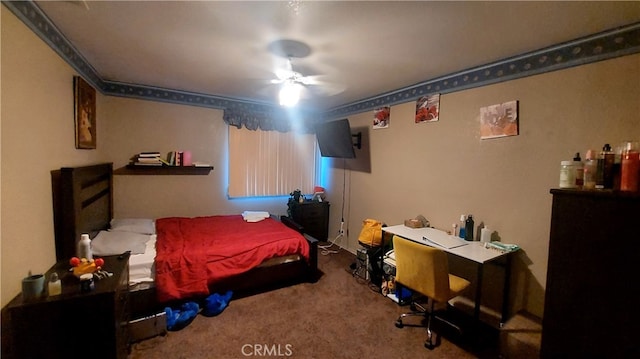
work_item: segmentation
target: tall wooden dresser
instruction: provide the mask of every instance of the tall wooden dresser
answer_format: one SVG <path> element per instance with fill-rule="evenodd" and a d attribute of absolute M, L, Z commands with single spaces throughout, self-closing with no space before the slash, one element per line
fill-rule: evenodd
<path fill-rule="evenodd" d="M 115 256 L 105 257 L 104 269 L 114 276 L 95 281 L 93 290 L 86 293 L 81 292 L 78 278 L 68 271 L 70 267 L 67 261 L 60 261 L 46 273 L 46 279 L 55 271 L 62 280 L 62 295 L 47 297 L 25 302 L 20 294 L 7 305 L 11 334 L 10 353 L 12 358 L 66 358 L 87 357 L 92 359 L 103 358 L 126 358 L 129 351 L 128 323 L 129 319 L 129 296 L 128 283 L 129 279 L 128 254 L 121 257 Z"/>
<path fill-rule="evenodd" d="M 608 191 L 590 191 L 553 189 L 553 197 L 547 277 L 541 348 L 541 358 L 640 358 L 640 345 L 638 339 L 640 332 L 640 318 L 637 314 L 640 301 L 639 289 L 640 279 L 640 194 Z"/>

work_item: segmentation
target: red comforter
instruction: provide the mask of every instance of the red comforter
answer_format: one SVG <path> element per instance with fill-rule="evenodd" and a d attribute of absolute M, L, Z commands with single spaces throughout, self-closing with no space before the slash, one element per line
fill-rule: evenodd
<path fill-rule="evenodd" d="M 156 269 L 156 284 L 158 300 L 162 302 L 210 294 L 207 286 L 224 278 L 245 272 L 257 266 L 265 260 L 275 257 L 293 254 L 299 254 L 309 261 L 309 244 L 302 235 L 278 221 L 270 218 L 254 223 L 245 222 L 241 215 L 229 215 L 191 218 L 174 217 L 155 220 L 157 236 L 155 265 Z"/>

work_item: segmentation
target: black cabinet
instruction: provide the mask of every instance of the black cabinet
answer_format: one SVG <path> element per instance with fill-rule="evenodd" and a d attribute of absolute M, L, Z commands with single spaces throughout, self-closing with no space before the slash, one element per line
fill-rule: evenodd
<path fill-rule="evenodd" d="M 292 203 L 290 208 L 292 219 L 303 227 L 303 232 L 309 235 L 320 241 L 327 241 L 328 237 L 329 206 L 328 202 L 307 201 L 300 203 Z"/>
<path fill-rule="evenodd" d="M 638 263 L 640 259 L 640 236 L 637 226 L 640 213 L 640 194 L 608 191 L 551 190 L 553 197 L 548 264 L 541 348 L 541 357 L 546 358 L 623 358 L 640 357 L 640 345 L 637 338 L 640 333 L 640 322 L 636 313 L 640 297 L 636 288 L 638 281 Z"/>
<path fill-rule="evenodd" d="M 24 301 L 21 294 L 12 300 L 7 307 L 10 334 L 9 350 L 2 352 L 13 358 L 71 358 L 85 356 L 92 358 L 126 358 L 129 350 L 128 320 L 129 322 L 128 255 L 120 259 L 117 255 L 105 258 L 104 269 L 114 276 L 95 281 L 93 290 L 86 293 L 81 292 L 78 278 L 68 271 L 70 267 L 67 261 L 60 261 L 46 273 L 47 280 L 52 272 L 57 272 L 62 282 L 62 291 L 61 295 L 37 299 L 30 301 Z"/>

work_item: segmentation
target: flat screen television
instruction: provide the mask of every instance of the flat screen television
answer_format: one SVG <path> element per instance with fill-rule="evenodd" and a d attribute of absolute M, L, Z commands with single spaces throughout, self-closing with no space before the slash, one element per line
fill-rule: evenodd
<path fill-rule="evenodd" d="M 322 157 L 349 158 L 355 158 L 355 154 L 353 142 L 350 125 L 348 119 L 339 120 L 324 122 L 317 124 L 315 128 L 317 141 Z"/>

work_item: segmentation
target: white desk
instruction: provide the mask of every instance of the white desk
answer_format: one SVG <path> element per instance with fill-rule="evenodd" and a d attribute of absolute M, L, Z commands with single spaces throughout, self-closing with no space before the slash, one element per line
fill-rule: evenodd
<path fill-rule="evenodd" d="M 451 254 L 471 261 L 477 263 L 476 290 L 474 313 L 474 317 L 478 320 L 480 312 L 483 269 L 484 264 L 490 262 L 495 262 L 502 257 L 505 261 L 504 265 L 505 275 L 503 289 L 503 299 L 500 326 L 504 324 L 508 315 L 508 299 L 510 276 L 511 254 L 516 251 L 508 252 L 503 252 L 492 249 L 485 248 L 484 243 L 473 241 L 461 246 L 450 248 L 442 247 L 431 241 L 425 240 L 424 237 L 429 237 L 434 228 L 411 228 L 401 224 L 382 228 L 383 232 L 390 233 L 413 241 L 422 244 L 437 248 Z"/>

